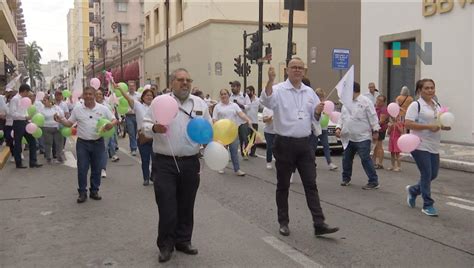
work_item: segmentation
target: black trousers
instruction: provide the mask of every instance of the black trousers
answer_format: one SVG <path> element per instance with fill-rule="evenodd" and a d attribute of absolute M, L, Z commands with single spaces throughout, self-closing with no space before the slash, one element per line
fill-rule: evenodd
<path fill-rule="evenodd" d="M 255 143 L 254 144 L 251 148 L 250 155 L 256 156 L 255 155 L 257 147 Z M 252 126 L 257 132 L 258 130 L 258 125 L 257 123 L 253 123 Z M 253 130 L 249 129 L 248 133 L 252 135 L 248 135 L 250 136 L 253 135 Z M 255 138 L 256 140 L 256 137 Z"/>
<path fill-rule="evenodd" d="M 248 124 L 246 123 L 239 125 L 238 130 L 238 134 L 240 145 L 241 156 L 244 156 L 244 150 L 248 144 L 248 135 L 249 131 Z"/>
<path fill-rule="evenodd" d="M 172 157 L 158 154 L 153 154 L 152 168 L 155 178 L 154 184 L 155 198 L 158 207 L 159 219 L 157 245 L 160 250 L 167 249 L 172 250 L 176 244 L 190 243 L 192 237 L 194 218 L 194 204 L 200 181 L 200 164 L 198 156 L 179 158 L 177 160 L 180 172 L 178 172 L 176 165 Z"/>
<path fill-rule="evenodd" d="M 291 176 L 295 169 L 298 169 L 304 189 L 307 203 L 313 219 L 313 224 L 316 226 L 322 225 L 325 219 L 320 205 L 320 201 L 316 181 L 316 176 L 315 155 L 313 150 L 311 149 L 309 137 L 301 138 L 293 138 L 276 135 L 273 146 L 273 153 L 276 160 L 275 164 L 277 172 L 277 180 L 276 199 L 278 215 L 278 222 L 282 225 L 287 225 L 289 222 L 289 216 L 288 199 Z"/>
<path fill-rule="evenodd" d="M 26 132 L 26 128 L 27 122 L 26 120 L 13 120 L 14 142 L 14 149 L 13 153 L 15 161 L 17 167 L 22 165 L 21 152 L 22 154 L 22 139 L 24 136 L 28 143 L 29 147 L 29 165 L 31 166 L 37 163 L 37 155 L 36 139 L 30 134 Z"/>

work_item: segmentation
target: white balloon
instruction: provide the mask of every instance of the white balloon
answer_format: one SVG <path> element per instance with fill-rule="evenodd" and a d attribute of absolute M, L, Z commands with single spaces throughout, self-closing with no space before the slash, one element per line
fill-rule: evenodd
<path fill-rule="evenodd" d="M 440 119 L 441 124 L 446 127 L 450 127 L 454 125 L 455 119 L 454 115 L 450 112 L 445 112 L 441 114 Z"/>
<path fill-rule="evenodd" d="M 216 171 L 224 169 L 227 165 L 229 160 L 229 154 L 225 147 L 221 144 L 217 142 L 210 142 L 205 148 L 203 157 L 205 161 L 205 162 L 209 168 Z"/>

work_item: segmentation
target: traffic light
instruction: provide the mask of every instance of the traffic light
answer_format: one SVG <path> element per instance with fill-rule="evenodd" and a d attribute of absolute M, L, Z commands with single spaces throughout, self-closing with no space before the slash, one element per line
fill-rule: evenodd
<path fill-rule="evenodd" d="M 251 66 L 247 63 L 246 62 L 245 75 L 245 76 L 249 76 L 249 75 L 251 72 Z"/>
<path fill-rule="evenodd" d="M 235 67 L 234 72 L 235 72 L 240 76 L 242 76 L 242 66 L 241 57 L 240 55 L 236 58 L 234 58 L 234 65 Z"/>
<path fill-rule="evenodd" d="M 266 24 L 265 26 L 268 30 L 269 31 L 278 30 L 282 28 L 282 25 L 279 23 L 269 23 L 271 24 Z"/>
<path fill-rule="evenodd" d="M 261 50 L 260 39 L 258 33 L 254 33 L 250 38 L 252 42 L 250 46 L 250 47 L 245 49 L 246 53 L 246 55 L 245 55 L 249 60 L 254 61 L 258 60 L 261 56 L 260 55 Z"/>
<path fill-rule="evenodd" d="M 268 61 L 269 64 L 272 59 L 272 49 L 271 44 L 268 44 L 266 48 L 265 49 L 265 55 L 264 59 Z"/>

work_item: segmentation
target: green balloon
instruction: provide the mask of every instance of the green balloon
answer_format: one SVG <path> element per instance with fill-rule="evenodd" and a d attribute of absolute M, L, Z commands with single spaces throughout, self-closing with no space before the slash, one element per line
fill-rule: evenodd
<path fill-rule="evenodd" d="M 118 98 L 118 105 L 123 107 L 127 107 L 127 108 L 129 107 L 129 103 L 128 103 L 127 99 L 124 98 L 126 97 L 122 97 Z"/>
<path fill-rule="evenodd" d="M 116 97 L 122 97 L 123 96 L 120 90 L 118 89 L 116 89 L 114 90 Z"/>
<path fill-rule="evenodd" d="M 320 119 L 320 124 L 322 128 L 324 128 L 328 126 L 329 122 L 329 116 L 327 114 L 323 114 Z"/>
<path fill-rule="evenodd" d="M 41 137 L 43 133 L 41 128 L 37 128 L 37 130 L 31 135 L 36 138 L 40 138 Z"/>
<path fill-rule="evenodd" d="M 45 118 L 44 117 L 41 113 L 37 113 L 32 117 L 31 121 L 37 125 L 39 127 L 43 127 L 44 125 Z"/>
<path fill-rule="evenodd" d="M 22 140 L 22 144 L 28 144 L 28 143 L 25 137 L 23 137 Z"/>
<path fill-rule="evenodd" d="M 111 138 L 115 133 L 115 126 L 110 129 L 111 130 L 101 132 L 100 135 L 102 137 L 107 138 Z"/>
<path fill-rule="evenodd" d="M 72 129 L 68 127 L 64 127 L 60 129 L 60 132 L 63 137 L 67 137 L 66 138 L 71 136 L 72 134 Z"/>
<path fill-rule="evenodd" d="M 118 105 L 117 110 L 120 115 L 124 115 L 125 114 L 128 112 L 128 107 L 119 106 Z"/>
<path fill-rule="evenodd" d="M 113 136 L 115 132 L 115 127 L 114 127 L 107 131 L 101 131 L 104 126 L 110 123 L 111 123 L 111 121 L 105 118 L 100 118 L 98 121 L 97 126 L 99 133 L 100 136 L 105 138 L 109 138 Z"/>
<path fill-rule="evenodd" d="M 128 89 L 128 85 L 126 83 L 122 82 L 121 82 L 117 84 L 119 88 L 120 88 L 124 91 L 126 92 L 130 89 Z"/>
<path fill-rule="evenodd" d="M 62 91 L 62 94 L 64 98 L 68 98 L 72 95 L 70 90 L 66 89 Z"/>
<path fill-rule="evenodd" d="M 139 87 L 137 91 L 140 93 L 143 93 L 144 89 L 143 87 Z"/>
<path fill-rule="evenodd" d="M 27 112 L 29 117 L 33 117 L 37 112 L 36 106 L 34 105 L 32 105 L 27 108 Z"/>
<path fill-rule="evenodd" d="M 3 139 L 4 137 L 4 131 L 2 130 L 0 130 L 0 139 Z"/>

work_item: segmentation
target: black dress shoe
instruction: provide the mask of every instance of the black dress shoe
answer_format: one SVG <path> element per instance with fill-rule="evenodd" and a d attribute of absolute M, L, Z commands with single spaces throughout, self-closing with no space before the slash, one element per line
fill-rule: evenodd
<path fill-rule="evenodd" d="M 194 248 L 190 243 L 186 243 L 184 244 L 176 244 L 175 247 L 177 251 L 180 251 L 186 254 L 190 255 L 194 255 L 198 254 L 198 252 L 197 248 Z"/>
<path fill-rule="evenodd" d="M 340 229 L 337 227 L 330 227 L 326 224 L 322 224 L 324 225 L 316 226 L 315 227 L 315 234 L 316 236 L 333 233 L 337 232 Z"/>
<path fill-rule="evenodd" d="M 171 258 L 171 251 L 169 250 L 161 250 L 160 253 L 159 258 L 159 262 L 161 263 L 169 261 Z"/>
<path fill-rule="evenodd" d="M 15 167 L 18 169 L 26 169 L 27 167 L 28 166 L 20 165 Z"/>
<path fill-rule="evenodd" d="M 288 226 L 286 225 L 281 225 L 279 231 L 280 234 L 284 236 L 288 236 L 290 235 L 290 231 Z"/>
<path fill-rule="evenodd" d="M 84 203 L 87 199 L 87 194 L 85 193 L 80 193 L 78 199 L 77 198 L 77 203 Z"/>
<path fill-rule="evenodd" d="M 100 200 L 103 198 L 97 193 L 99 192 L 91 192 L 89 196 L 91 199 L 96 200 Z"/>
<path fill-rule="evenodd" d="M 39 168 L 43 166 L 44 165 L 36 163 L 34 164 L 30 164 L 30 168 Z"/>

